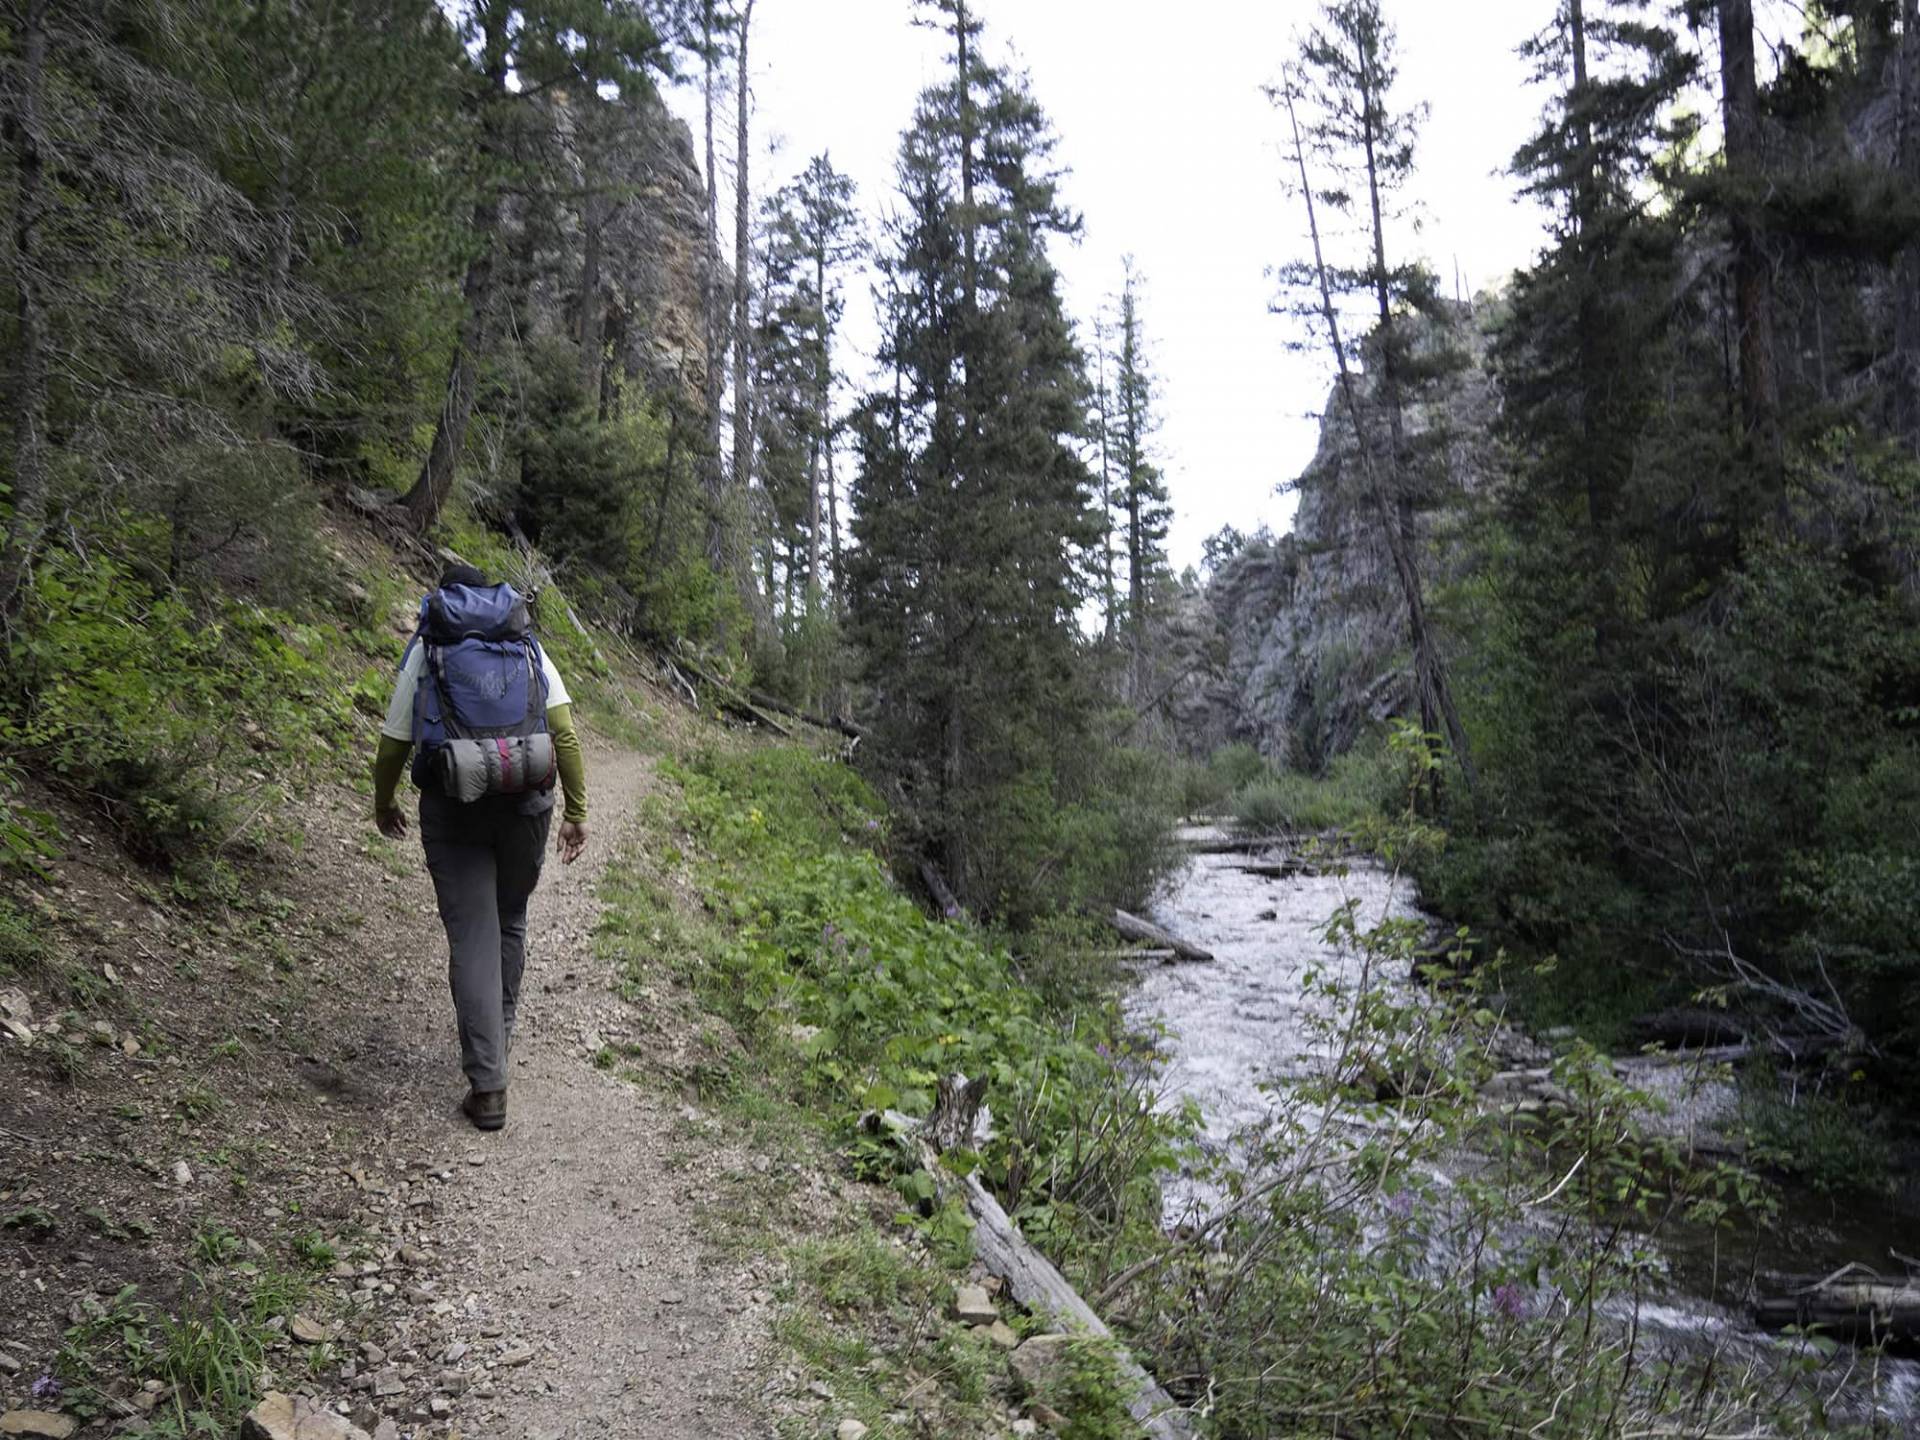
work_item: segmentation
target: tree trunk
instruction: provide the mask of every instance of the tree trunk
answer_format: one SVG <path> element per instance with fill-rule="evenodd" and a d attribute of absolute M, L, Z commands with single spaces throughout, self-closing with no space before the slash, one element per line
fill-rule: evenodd
<path fill-rule="evenodd" d="M 704 0 L 703 13 L 706 196 L 707 204 L 706 267 L 704 290 L 706 357 L 703 394 L 706 408 L 706 447 L 702 458 L 704 488 L 708 503 L 706 548 L 709 563 L 716 572 L 726 571 L 728 558 L 721 429 L 726 328 L 723 323 L 719 276 L 717 153 L 716 148 L 717 35 L 714 0 Z"/>
<path fill-rule="evenodd" d="M 840 524 L 838 512 L 834 448 L 835 435 L 829 412 L 826 436 L 825 461 L 825 486 L 829 547 L 831 609 L 837 613 L 842 583 L 842 562 Z"/>
<path fill-rule="evenodd" d="M 1604 653 L 1613 647 L 1617 628 L 1613 544 L 1618 477 L 1610 459 L 1614 448 L 1602 425 L 1602 399 L 1613 382 L 1603 361 L 1600 330 L 1603 320 L 1596 288 L 1601 282 L 1598 232 L 1599 186 L 1592 150 L 1592 129 L 1585 117 L 1589 85 L 1588 39 L 1583 0 L 1569 0 L 1568 19 L 1572 72 L 1569 106 L 1576 113 L 1575 140 L 1582 157 L 1572 195 L 1572 229 L 1578 286 L 1577 343 L 1579 421 L 1583 439 L 1580 460 L 1588 508 L 1589 574 L 1593 586 L 1596 647 Z"/>
<path fill-rule="evenodd" d="M 493 285 L 494 249 L 501 213 L 500 177 L 493 170 L 503 160 L 500 110 L 507 102 L 507 6 L 497 0 L 485 9 L 483 53 L 487 86 L 481 100 L 480 148 L 483 171 L 472 217 L 476 252 L 468 266 L 462 288 L 463 314 L 450 367 L 443 403 L 430 448 L 419 477 L 400 503 L 414 529 L 423 532 L 436 522 L 453 488 L 477 389 L 478 359 L 485 345 Z"/>
<path fill-rule="evenodd" d="M 1110 408 L 1105 374 L 1106 342 L 1104 334 L 1096 334 L 1096 349 L 1098 373 L 1097 403 L 1098 407 L 1102 513 L 1102 550 L 1101 565 L 1104 606 L 1103 637 L 1110 646 L 1115 637 L 1117 596 L 1112 506 L 1112 476 L 1109 432 Z"/>
<path fill-rule="evenodd" d="M 586 185 L 582 215 L 582 258 L 579 337 L 581 347 L 582 389 L 588 405 L 598 409 L 604 360 L 604 314 L 601 293 L 601 253 L 604 222 L 603 206 L 596 192 L 594 178 L 590 171 L 585 175 Z"/>
<path fill-rule="evenodd" d="M 1772 270 L 1748 196 L 1761 178 L 1762 162 L 1752 0 L 1720 0 L 1718 12 L 1721 53 L 1723 118 L 1728 176 L 1735 188 L 1730 210 L 1742 421 L 1747 442 L 1771 476 L 1770 491 L 1777 490 L 1783 458 L 1778 409 Z"/>
<path fill-rule="evenodd" d="M 1374 133 L 1370 122 L 1364 136 L 1374 261 L 1373 282 L 1378 313 L 1383 361 L 1381 375 L 1390 434 L 1391 507 L 1381 500 L 1383 530 L 1406 605 L 1423 726 L 1428 735 L 1438 734 L 1441 723 L 1470 791 L 1475 787 L 1475 772 L 1469 746 L 1425 612 L 1423 587 L 1418 568 L 1418 538 L 1408 476 L 1402 397 L 1397 367 L 1384 239 L 1384 224 Z M 1364 109 L 1369 119 L 1378 114 L 1382 98 L 1363 46 L 1358 63 L 1364 89 Z M 1368 447 L 1358 427 L 1358 411 L 1349 376 L 1347 390 L 1356 425 L 1356 439 L 1363 454 Z"/>
<path fill-rule="evenodd" d="M 752 420 L 750 397 L 751 297 L 750 150 L 750 114 L 749 51 L 750 27 L 755 0 L 746 0 L 740 15 L 737 45 L 736 187 L 735 202 L 735 299 L 733 345 L 734 418 L 732 490 L 743 500 L 750 486 L 752 466 Z"/>
<path fill-rule="evenodd" d="M 1143 418 L 1139 404 L 1137 324 L 1129 275 L 1128 291 L 1123 297 L 1120 382 L 1122 409 L 1122 464 L 1128 522 L 1127 545 L 1129 577 L 1128 645 L 1129 650 L 1128 703 L 1137 707 L 1145 683 L 1143 674 L 1146 613 L 1146 549 L 1142 526 Z"/>
<path fill-rule="evenodd" d="M 815 252 L 816 302 L 819 306 L 821 319 L 820 354 L 816 356 L 816 410 L 809 462 L 809 545 L 806 604 L 810 616 L 819 609 L 822 592 L 820 580 L 822 543 L 821 450 L 828 441 L 828 420 L 830 381 L 826 351 L 827 305 L 825 291 L 825 240 L 819 238 Z"/>
<path fill-rule="evenodd" d="M 22 64 L 18 108 L 13 118 L 16 189 L 13 260 L 18 338 L 15 359 L 15 402 L 12 513 L 0 559 L 0 620 L 16 614 L 30 563 L 46 522 L 48 473 L 47 444 L 48 382 L 46 360 L 46 322 L 40 293 L 37 225 L 42 201 L 43 156 L 40 149 L 48 49 L 46 22 L 49 0 L 28 0 L 20 37 Z"/>
<path fill-rule="evenodd" d="M 960 161 L 962 188 L 965 304 L 969 320 L 977 313 L 977 241 L 978 223 L 974 205 L 975 186 L 974 125 L 971 89 L 970 19 L 965 0 L 959 0 L 956 10 L 957 76 L 957 102 L 960 130 Z"/>
<path fill-rule="evenodd" d="M 1895 416 L 1897 428 L 1916 457 L 1920 457 L 1920 237 L 1908 244 L 1895 263 Z M 1902 38 L 1899 62 L 1900 105 L 1898 159 L 1900 174 L 1915 191 L 1920 193 L 1920 0 L 1902 0 Z"/>

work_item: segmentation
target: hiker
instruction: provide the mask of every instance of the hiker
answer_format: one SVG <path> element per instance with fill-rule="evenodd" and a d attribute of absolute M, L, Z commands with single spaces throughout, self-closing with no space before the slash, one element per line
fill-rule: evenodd
<path fill-rule="evenodd" d="M 478 1130 L 499 1130 L 506 1118 L 507 1063 L 524 964 L 527 906 L 540 875 L 558 778 L 566 799 L 557 848 L 568 865 L 583 852 L 588 836 L 584 763 L 565 684 L 532 634 L 526 603 L 508 584 L 492 585 L 476 567 L 455 564 L 421 603 L 419 629 L 407 648 L 382 729 L 374 766 L 375 820 L 382 835 L 401 840 L 409 827 L 395 795 L 410 752 L 419 801 L 420 835 L 449 944 L 451 981 L 468 1092 L 461 1109 Z"/>

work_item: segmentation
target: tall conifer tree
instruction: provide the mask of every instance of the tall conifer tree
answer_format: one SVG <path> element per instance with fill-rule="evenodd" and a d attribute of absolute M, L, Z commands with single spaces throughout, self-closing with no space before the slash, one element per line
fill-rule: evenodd
<path fill-rule="evenodd" d="M 899 170 L 902 210 L 880 262 L 886 285 L 886 364 L 895 371 L 895 388 L 868 398 L 859 427 L 862 467 L 854 485 L 856 550 L 849 559 L 850 629 L 880 704 L 876 738 L 928 854 L 965 902 L 1018 909 L 1018 887 L 1030 882 L 1015 847 L 1054 806 L 1050 779 L 1058 754 L 1084 736 L 1093 698 L 1082 671 L 1076 613 L 1083 596 L 1080 560 L 1098 541 L 1088 472 L 1078 453 L 1088 402 L 1083 365 L 1063 308 L 1048 242 L 1078 226 L 1056 197 L 1048 122 L 1024 85 L 981 60 L 979 27 L 962 0 L 928 6 L 954 46 L 951 80 L 924 95 L 902 148 Z"/>

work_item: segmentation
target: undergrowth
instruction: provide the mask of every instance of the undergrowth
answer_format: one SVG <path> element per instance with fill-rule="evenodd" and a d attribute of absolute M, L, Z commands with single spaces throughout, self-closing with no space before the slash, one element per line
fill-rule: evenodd
<path fill-rule="evenodd" d="M 1201 1157 L 1189 1144 L 1194 1118 L 1153 1107 L 1150 1074 L 1099 987 L 1037 988 L 1034 935 L 1011 947 L 976 926 L 930 919 L 891 883 L 884 862 L 887 819 L 858 777 L 820 756 L 790 748 L 710 750 L 672 765 L 656 826 L 685 840 L 656 848 L 649 877 L 615 893 L 612 941 L 637 987 L 657 961 L 672 965 L 742 1040 L 724 1085 L 776 1088 L 783 1103 L 816 1117 L 858 1177 L 892 1184 L 925 1254 L 961 1266 L 970 1251 L 967 1222 L 937 1205 L 934 1181 L 893 1143 L 863 1133 L 857 1118 L 876 1109 L 925 1114 L 943 1074 L 987 1075 L 995 1133 L 978 1154 L 951 1157 L 996 1190 L 1024 1228 L 1218 1436 L 1516 1433 L 1564 1437 L 1702 1432 L 1732 1425 L 1756 1436 L 1811 1433 L 1797 1376 L 1822 1364 L 1818 1346 L 1789 1347 L 1767 1363 L 1710 1350 L 1649 1356 L 1628 1342 L 1633 1318 L 1665 1279 L 1650 1236 L 1677 1220 L 1705 1230 L 1767 1211 L 1765 1187 L 1735 1166 L 1698 1166 L 1639 1119 L 1657 1104 L 1616 1079 L 1604 1054 L 1577 1043 L 1553 1067 L 1548 1103 L 1491 1115 L 1479 1098 L 1497 1021 L 1482 996 L 1504 967 L 1475 964 L 1466 936 L 1436 961 L 1421 922 L 1334 915 L 1328 938 L 1358 974 L 1323 973 L 1309 987 L 1331 1064 L 1321 1082 L 1275 1086 L 1273 1119 L 1233 1156 Z M 813 1241 L 792 1256 L 798 1306 L 782 1333 L 808 1364 L 833 1375 L 861 1418 L 912 1365 L 873 1344 L 875 1333 L 925 1333 L 912 1353 L 923 1368 L 947 1329 L 918 1318 L 930 1304 L 927 1275 L 904 1263 L 891 1235 Z M 1225 1196 L 1226 1215 L 1185 1242 L 1161 1234 L 1160 1178 L 1182 1164 Z M 1413 813 L 1421 768 L 1390 744 L 1407 799 L 1377 820 L 1376 853 L 1414 855 L 1430 842 Z M 1087 1371 L 1088 1409 L 1064 1418 L 1064 1434 L 1106 1437 L 1122 1390 Z M 1443 1183 L 1440 1159 L 1465 1147 L 1481 1161 Z M 668 875 L 690 882 L 705 909 L 693 910 L 670 894 Z M 1411 975 L 1420 966 L 1428 985 L 1411 990 L 1373 978 Z M 830 1322 L 851 1308 L 869 1323 L 852 1331 Z M 964 1363 L 940 1361 L 965 1391 Z"/>

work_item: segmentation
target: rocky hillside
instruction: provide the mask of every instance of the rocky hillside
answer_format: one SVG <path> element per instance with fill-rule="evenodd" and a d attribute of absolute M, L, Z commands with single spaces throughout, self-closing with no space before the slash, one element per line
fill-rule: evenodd
<path fill-rule="evenodd" d="M 1169 628 L 1173 647 L 1194 652 L 1201 636 L 1210 639 L 1210 659 L 1183 684 L 1171 707 L 1183 746 L 1197 755 L 1234 740 L 1251 743 L 1269 758 L 1313 770 L 1351 745 L 1368 724 L 1411 709 L 1410 670 L 1402 603 L 1370 503 L 1359 483 L 1353 427 L 1329 395 L 1316 455 L 1294 483 L 1300 501 L 1292 531 L 1279 537 L 1259 534 L 1219 565 L 1206 583 L 1184 592 Z M 1490 306 L 1461 306 L 1429 336 L 1430 353 L 1454 352 L 1458 368 L 1439 386 L 1437 397 L 1409 408 L 1409 442 L 1426 456 L 1429 494 L 1483 493 L 1498 467 L 1492 433 L 1497 401 L 1486 362 Z M 1423 519 L 1429 578 L 1445 577 L 1471 538 L 1450 517 L 1445 526 Z"/>

